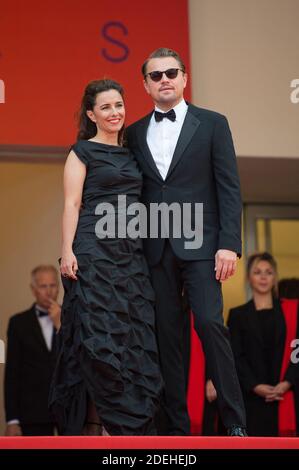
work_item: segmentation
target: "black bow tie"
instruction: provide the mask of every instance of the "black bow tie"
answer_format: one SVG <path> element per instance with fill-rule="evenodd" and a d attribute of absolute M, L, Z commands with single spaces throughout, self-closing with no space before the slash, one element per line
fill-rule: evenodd
<path fill-rule="evenodd" d="M 38 317 L 43 317 L 48 316 L 48 312 L 37 309 L 36 310 Z"/>
<path fill-rule="evenodd" d="M 156 122 L 160 122 L 161 121 L 165 118 L 166 118 L 172 121 L 173 123 L 176 119 L 176 114 L 173 108 L 166 113 L 162 113 L 158 111 L 155 111 L 154 113 Z"/>

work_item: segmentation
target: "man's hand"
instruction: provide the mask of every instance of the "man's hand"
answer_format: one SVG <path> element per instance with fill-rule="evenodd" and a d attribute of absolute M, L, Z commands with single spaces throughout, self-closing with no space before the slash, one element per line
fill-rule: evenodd
<path fill-rule="evenodd" d="M 237 264 L 237 254 L 232 251 L 224 249 L 219 249 L 215 256 L 215 263 L 216 279 L 220 281 L 225 281 L 235 273 Z"/>
<path fill-rule="evenodd" d="M 217 399 L 217 392 L 213 384 L 212 380 L 208 379 L 206 383 L 206 397 L 209 403 L 210 403 Z"/>
<path fill-rule="evenodd" d="M 22 432 L 21 428 L 19 424 L 14 423 L 12 424 L 7 424 L 5 432 L 5 436 L 11 437 L 16 436 L 22 436 Z"/>
<path fill-rule="evenodd" d="M 52 321 L 54 326 L 57 331 L 60 329 L 61 324 L 60 320 L 61 316 L 61 307 L 57 302 L 52 299 L 50 299 L 50 306 L 48 310 L 48 313 Z"/>

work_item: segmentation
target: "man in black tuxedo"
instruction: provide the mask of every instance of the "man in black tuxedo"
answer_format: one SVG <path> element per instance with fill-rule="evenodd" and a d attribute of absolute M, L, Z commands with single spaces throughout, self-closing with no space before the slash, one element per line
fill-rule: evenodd
<path fill-rule="evenodd" d="M 61 308 L 57 301 L 59 288 L 58 273 L 54 266 L 42 265 L 35 268 L 31 274 L 31 289 L 36 301 L 30 309 L 10 317 L 7 336 L 7 354 L 5 370 L 5 381 L 4 386 L 6 421 L 6 436 L 27 435 L 54 435 L 54 424 L 50 417 L 48 410 L 48 400 L 49 388 L 54 366 L 54 355 L 53 348 L 55 336 L 55 330 L 59 329 Z"/>
<path fill-rule="evenodd" d="M 245 412 L 227 330 L 223 322 L 221 283 L 235 273 L 237 257 L 241 255 L 241 214 L 242 208 L 236 160 L 231 134 L 226 118 L 218 113 L 199 108 L 185 102 L 183 95 L 187 80 L 184 65 L 179 55 L 171 49 L 161 48 L 152 53 L 142 67 L 145 89 L 155 102 L 155 111 L 130 126 L 127 130 L 128 145 L 136 158 L 143 173 L 143 188 L 142 201 L 149 210 L 152 203 L 178 204 L 182 209 L 185 202 L 192 205 L 191 226 L 197 236 L 197 219 L 199 208 L 196 203 L 203 203 L 203 241 L 201 246 L 187 247 L 188 240 L 184 233 L 179 238 L 174 232 L 178 227 L 177 221 L 171 221 L 166 239 L 161 232 L 164 222 L 159 222 L 158 238 L 144 238 L 144 249 L 150 267 L 153 285 L 156 293 L 156 325 L 162 372 L 165 384 L 163 409 L 167 417 L 167 426 L 160 433 L 172 435 L 187 435 L 191 432 L 187 409 L 182 351 L 183 314 L 181 293 L 184 284 L 195 319 L 195 328 L 202 341 L 212 378 L 216 389 L 221 416 L 229 435 L 245 436 Z"/>

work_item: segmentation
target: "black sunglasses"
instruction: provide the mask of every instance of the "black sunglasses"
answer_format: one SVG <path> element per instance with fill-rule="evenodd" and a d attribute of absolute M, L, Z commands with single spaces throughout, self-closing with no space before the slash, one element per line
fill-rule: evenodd
<path fill-rule="evenodd" d="M 172 79 L 176 78 L 178 74 L 179 69 L 180 70 L 183 72 L 184 71 L 178 68 L 171 68 L 164 71 L 154 71 L 146 74 L 145 77 L 149 75 L 152 81 L 157 82 L 158 82 L 162 79 L 163 75 L 164 74 L 165 74 L 167 78 Z"/>

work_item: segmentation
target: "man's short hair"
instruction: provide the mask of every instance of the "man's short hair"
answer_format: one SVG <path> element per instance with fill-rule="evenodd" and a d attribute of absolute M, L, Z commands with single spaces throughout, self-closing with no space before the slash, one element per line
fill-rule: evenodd
<path fill-rule="evenodd" d="M 175 58 L 178 62 L 183 73 L 185 73 L 185 66 L 182 59 L 179 54 L 175 51 L 171 49 L 167 48 L 159 48 L 152 52 L 143 64 L 142 67 L 142 73 L 145 78 L 146 73 L 147 65 L 150 59 L 157 58 L 171 57 Z"/>
<path fill-rule="evenodd" d="M 57 279 L 57 283 L 59 278 L 58 271 L 53 265 L 37 265 L 31 272 L 31 279 L 32 283 L 34 283 L 36 279 L 37 274 L 43 272 L 52 272 Z"/>

